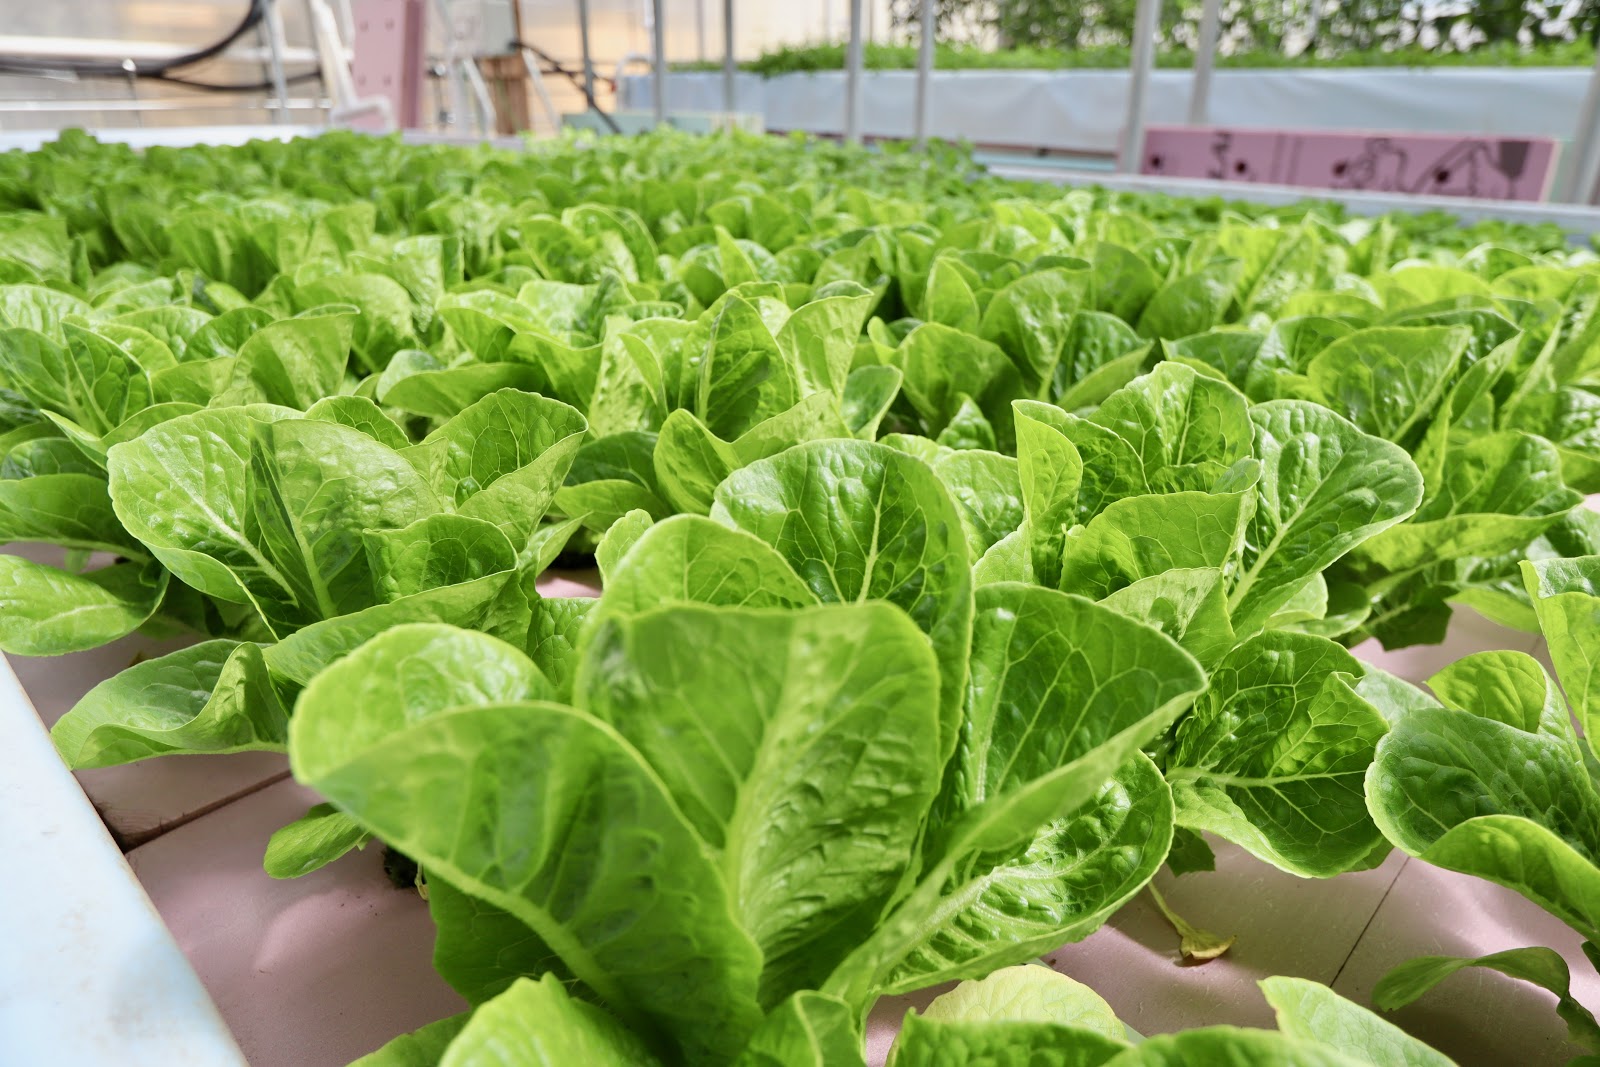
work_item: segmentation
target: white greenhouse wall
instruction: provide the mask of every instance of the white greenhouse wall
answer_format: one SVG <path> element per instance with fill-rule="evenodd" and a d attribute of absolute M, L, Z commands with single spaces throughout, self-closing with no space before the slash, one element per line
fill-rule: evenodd
<path fill-rule="evenodd" d="M 1538 136 L 1571 139 L 1590 71 L 1579 68 L 1351 68 L 1292 70 L 1221 70 L 1213 76 L 1210 119 L 1212 125 L 1306 129 L 1354 129 Z M 935 136 L 994 145 L 1115 153 L 1125 118 L 1127 71 L 960 71 L 935 72 L 931 85 L 931 131 Z M 843 121 L 843 73 L 821 72 L 764 78 L 743 73 L 737 84 L 738 110 L 764 113 L 767 129 L 838 133 Z M 867 71 L 864 77 L 864 133 L 871 138 L 911 136 L 915 77 L 912 71 Z M 1152 74 L 1147 121 L 1153 124 L 1183 124 L 1193 75 L 1187 70 L 1161 70 Z M 685 73 L 668 77 L 668 108 L 683 111 L 721 111 L 721 74 Z M 627 78 L 621 88 L 620 107 L 645 110 L 651 106 L 648 78 Z"/>

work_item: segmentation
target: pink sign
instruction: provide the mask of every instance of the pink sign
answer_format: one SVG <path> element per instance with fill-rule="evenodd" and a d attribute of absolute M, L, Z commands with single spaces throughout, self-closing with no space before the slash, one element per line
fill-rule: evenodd
<path fill-rule="evenodd" d="M 1462 137 L 1453 135 L 1171 127 L 1154 126 L 1147 130 L 1141 169 L 1144 174 L 1285 185 L 1321 189 L 1357 190 L 1531 201 L 1544 200 L 1554 171 L 1557 143 L 1549 138 Z"/>

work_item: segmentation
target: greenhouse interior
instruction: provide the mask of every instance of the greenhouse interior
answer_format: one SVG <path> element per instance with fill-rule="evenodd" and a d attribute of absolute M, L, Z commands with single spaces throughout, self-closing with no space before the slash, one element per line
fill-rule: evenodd
<path fill-rule="evenodd" d="M 1600 640 L 1600 0 L 560 0 L 6 0 L 0 23 L 0 653 L 0 1063 L 22 1067 L 1394 1067 L 1600 1065 Z"/>

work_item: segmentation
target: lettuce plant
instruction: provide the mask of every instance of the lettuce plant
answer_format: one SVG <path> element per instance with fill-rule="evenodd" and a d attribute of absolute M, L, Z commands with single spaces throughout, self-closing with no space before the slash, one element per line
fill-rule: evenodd
<path fill-rule="evenodd" d="M 1318 875 L 1363 865 L 1387 848 L 1366 815 L 1360 784 L 1386 721 L 1360 692 L 1370 679 L 1342 647 L 1317 635 L 1268 628 L 1238 643 L 1230 625 L 1209 679 L 1177 641 L 1112 606 L 1022 580 L 974 583 L 963 516 L 933 467 L 883 443 L 824 441 L 795 447 L 735 472 L 719 489 L 710 516 L 622 519 L 600 545 L 606 591 L 586 614 L 566 680 L 551 679 L 520 652 L 487 636 L 438 627 L 393 628 L 324 670 L 301 695 L 289 731 L 295 771 L 350 819 L 292 830 L 314 840 L 278 842 L 303 870 L 373 834 L 417 858 L 428 874 L 440 972 L 476 1004 L 525 977 L 554 972 L 581 983 L 669 1060 L 727 1058 L 787 1014 L 841 1002 L 847 1026 L 879 995 L 991 972 L 1090 933 L 1164 862 L 1177 825 L 1220 830 L 1287 868 Z M 654 1008 L 634 980 L 662 989 L 655 970 L 605 976 L 621 959 L 582 952 L 588 929 L 608 930 L 606 948 L 636 958 L 643 950 L 581 901 L 611 897 L 605 845 L 578 885 L 565 883 L 571 845 L 543 845 L 540 827 L 580 823 L 660 842 L 650 854 L 675 857 L 673 877 L 694 875 L 682 857 L 710 852 L 709 873 L 681 891 L 651 875 L 652 899 L 731 900 L 735 921 L 726 943 L 703 933 L 693 988 L 712 1002 Z M 628 776 L 647 766 L 650 791 L 627 810 L 572 808 L 581 799 L 634 795 L 635 785 L 552 795 L 561 765 L 617 783 L 614 755 L 578 757 L 536 724 L 543 715 L 565 730 L 615 729 L 581 744 L 623 748 Z M 712 921 L 700 912 L 670 915 L 652 908 L 649 937 Z M 727 1047 L 692 1048 L 682 1026 L 715 1017 Z M 545 784 L 498 800 L 468 784 L 476 778 Z M 480 824 L 486 855 L 467 858 L 461 827 Z M 676 812 L 681 824 L 626 828 Z M 564 700 L 536 714 L 528 699 Z M 512 847 L 525 865 L 501 869 Z M 1362 477 L 1390 476 L 1366 463 Z"/>
<path fill-rule="evenodd" d="M 56 545 L 61 566 L 0 554 L 0 650 L 41 655 L 91 648 L 139 630 L 201 639 L 99 684 L 54 729 L 75 768 L 176 753 L 281 750 L 328 801 L 273 838 L 266 868 L 289 878 L 379 838 L 420 862 L 437 931 L 436 967 L 477 1009 L 393 1045 L 392 1062 L 482 1063 L 504 1052 L 601 1063 L 849 1064 L 860 1060 L 860 1017 L 877 996 L 985 975 L 1089 934 L 1167 861 L 1204 867 L 1204 830 L 1302 877 L 1375 865 L 1391 846 L 1515 886 L 1592 937 L 1588 659 L 1599 526 L 1575 505 L 1600 483 L 1599 289 L 1589 259 L 1538 229 L 1503 226 L 1488 245 L 1418 219 L 1349 220 L 1327 204 L 1276 209 L 1019 185 L 985 176 L 956 150 L 925 156 L 738 137 L 558 142 L 517 154 L 340 136 L 290 144 L 136 153 L 70 136 L 46 152 L 0 156 L 0 540 Z M 1272 979 L 1281 1032 L 1197 1031 L 1130 1046 L 1109 1011 L 1001 1020 L 964 1015 L 982 989 L 908 1022 L 896 1064 L 1026 1057 L 1087 1063 L 1440 1061 L 1327 990 Z M 1531 661 L 1500 653 L 1455 665 L 1424 695 L 1352 657 L 1350 645 L 1437 641 L 1457 604 L 1547 636 L 1573 713 Z M 594 556 L 605 585 L 599 600 L 540 598 L 533 583 L 564 552 Z M 1477 961 L 1554 987 L 1579 1037 L 1597 1032 L 1547 951 Z M 1389 981 L 1379 1000 L 1398 1003 L 1469 961 L 1426 960 Z"/>
<path fill-rule="evenodd" d="M 395 626 L 324 670 L 301 694 L 289 731 L 295 772 L 368 830 L 417 859 L 428 874 L 440 972 L 475 1003 L 493 997 L 521 975 L 566 975 L 662 1054 L 703 1063 L 732 1059 L 768 1013 L 802 990 L 820 989 L 863 1012 L 877 993 L 1017 962 L 1101 919 L 1159 866 L 1171 828 L 1164 785 L 1139 750 L 1204 686 L 1200 668 L 1168 638 L 1112 611 L 1045 590 L 996 587 L 977 612 L 970 691 L 950 715 L 941 701 L 941 664 L 921 628 L 901 610 L 876 600 L 790 609 L 672 605 L 635 614 L 604 605 L 579 654 L 571 704 L 554 702 L 555 686 L 520 650 L 486 635 L 439 625 Z M 1081 873 L 1075 892 L 1064 882 L 1002 921 L 1052 856 Z M 1048 617 L 1049 651 L 1013 615 L 1020 609 Z M 1062 653 L 1090 667 L 1065 678 L 1054 669 Z M 746 665 L 730 687 L 729 660 Z M 961 740 L 950 774 L 939 773 Z"/>
<path fill-rule="evenodd" d="M 406 621 L 442 620 L 526 639 L 536 611 L 531 585 L 562 541 L 562 527 L 540 523 L 583 434 L 583 418 L 570 408 L 531 394 L 506 391 L 476 402 L 417 445 L 396 448 L 353 426 L 267 405 L 209 408 L 173 419 L 109 450 L 107 475 L 113 506 L 141 547 L 189 589 L 229 612 L 236 637 L 207 641 L 137 665 L 97 686 L 55 726 L 58 747 L 73 766 L 101 766 L 158 754 L 284 747 L 287 708 L 296 692 L 321 666 L 387 626 Z M 13 609 L 0 624 L 12 645 L 42 640 L 76 610 L 73 602 L 51 594 L 61 572 L 12 556 L 0 556 L 13 585 Z M 126 632 L 129 612 L 110 619 L 102 638 Z M 84 583 L 134 565 L 127 562 L 71 580 Z"/>
<path fill-rule="evenodd" d="M 1125 1026 L 1106 1003 L 1089 988 L 1041 966 L 1002 969 L 982 981 L 968 981 L 935 999 L 924 1013 L 909 1012 L 888 1058 L 889 1067 L 996 1062 L 1057 1062 L 1130 1067 L 1134 1065 L 1203 1063 L 1307 1065 L 1403 1064 L 1418 1067 L 1447 1067 L 1453 1061 L 1318 983 L 1296 978 L 1272 977 L 1256 983 L 1275 1012 L 1277 1031 L 1218 1026 L 1143 1038 Z M 813 1063 L 802 1055 L 788 1062 Z"/>
<path fill-rule="evenodd" d="M 966 981 L 935 999 L 924 1012 L 909 1011 L 888 1055 L 887 1067 L 927 1067 L 1005 1062 L 1082 1064 L 1086 1067 L 1216 1063 L 1281 1067 L 1353 1067 L 1400 1064 L 1410 1067 L 1450 1067 L 1453 1061 L 1322 985 L 1302 979 L 1272 976 L 1257 983 L 1276 1014 L 1277 1031 L 1218 1026 L 1144 1038 L 1130 1030 L 1092 989 L 1040 965 L 1002 968 L 981 981 Z M 525 978 L 468 1016 L 456 1016 L 401 1037 L 360 1060 L 353 1067 L 398 1067 L 418 1063 L 463 1064 L 491 1054 L 498 1061 L 552 1067 L 575 1055 L 595 1064 L 659 1065 L 665 1063 L 616 1018 L 571 995 L 549 976 L 538 982 Z M 861 1040 L 844 1005 L 824 994 L 801 994 L 767 1017 L 735 1062 L 742 1067 L 866 1067 Z"/>
<path fill-rule="evenodd" d="M 972 551 L 984 550 L 974 569 L 977 582 L 1023 581 L 1083 596 L 1156 625 L 1190 651 L 1210 672 L 1210 691 L 1153 751 L 1175 793 L 1179 825 L 1220 834 L 1282 868 L 1304 876 L 1327 876 L 1382 860 L 1383 839 L 1366 815 L 1361 783 L 1386 722 L 1364 692 L 1368 670 L 1330 638 L 1351 624 L 1329 600 L 1323 573 L 1341 557 L 1409 517 L 1422 493 L 1421 476 L 1405 452 L 1315 403 L 1287 399 L 1252 405 L 1231 386 L 1176 363 L 1165 363 L 1111 394 L 1089 417 L 1079 417 L 1038 401 L 1016 402 L 1017 463 L 980 451 L 955 451 L 917 437 L 890 440 L 927 458 L 956 498 Z"/>
<path fill-rule="evenodd" d="M 1600 556 L 1522 565 L 1561 685 L 1532 657 L 1516 652 L 1483 652 L 1456 662 L 1429 680 L 1430 693 L 1412 692 L 1368 773 L 1368 802 L 1380 828 L 1398 847 L 1437 866 L 1481 877 L 1513 889 L 1570 925 L 1585 938 L 1584 951 L 1593 960 L 1600 944 L 1600 791 L 1595 782 L 1592 743 L 1600 701 L 1600 678 L 1594 671 L 1595 648 L 1600 647 Z M 1488 967 L 1543 986 L 1554 993 L 1573 1040 L 1600 1053 L 1600 1028 L 1591 1012 L 1571 997 L 1567 962 L 1550 948 L 1528 947 L 1479 958 L 1426 957 L 1406 963 L 1383 979 L 1373 996 L 1382 1007 L 1405 1005 L 1464 967 Z"/>
<path fill-rule="evenodd" d="M 1594 489 L 1589 475 L 1544 434 L 1546 427 L 1520 417 L 1524 398 L 1517 379 L 1523 374 L 1546 375 L 1538 353 L 1571 341 L 1572 326 L 1562 330 L 1562 315 L 1542 322 L 1543 310 L 1507 306 L 1486 296 L 1412 308 L 1391 303 L 1384 318 L 1318 317 L 1279 320 L 1264 336 L 1220 333 L 1180 341 L 1173 348 L 1192 361 L 1225 373 L 1255 399 L 1303 395 L 1334 407 L 1369 431 L 1404 446 L 1416 457 L 1427 482 L 1425 497 L 1413 520 L 1360 548 L 1336 574 L 1346 596 L 1371 604 L 1370 613 L 1351 638 L 1373 634 L 1391 646 L 1421 639 L 1437 640 L 1450 613 L 1446 601 L 1461 594 L 1467 578 L 1484 560 L 1523 551 L 1562 521 L 1582 499 L 1578 489 Z M 1504 315 L 1520 312 L 1531 328 L 1521 331 Z"/>
<path fill-rule="evenodd" d="M 238 602 L 190 587 L 122 525 L 99 482 L 111 448 L 197 409 L 270 404 L 350 424 L 401 450 L 500 389 L 536 392 L 578 410 L 588 426 L 551 508 L 584 553 L 623 514 L 709 513 L 717 486 L 734 471 L 808 440 L 917 436 L 946 448 L 1023 459 L 1014 404 L 1037 401 L 1086 417 L 1162 358 L 1229 380 L 1253 402 L 1313 399 L 1412 454 L 1427 483 L 1416 517 L 1344 556 L 1320 584 L 1296 590 L 1326 635 L 1350 643 L 1372 633 L 1391 645 L 1437 639 L 1455 602 L 1524 628 L 1532 621 L 1513 563 L 1595 551 L 1594 530 L 1569 516 L 1576 495 L 1594 482 L 1593 279 L 1541 231 L 1502 227 L 1494 243 L 1461 250 L 1438 229 L 1399 218 L 1349 222 L 1331 207 L 1266 209 L 1023 186 L 984 177 L 953 152 L 941 170 L 911 157 L 736 137 L 707 145 L 682 136 L 544 147 L 523 156 L 337 136 L 292 144 L 132 152 L 71 137 L 45 152 L 7 156 L 0 178 L 0 538 L 56 544 L 69 552 L 65 570 L 13 567 L 20 611 L 47 599 L 81 608 L 70 626 L 41 625 L 4 647 L 37 655 L 93 646 L 135 628 L 240 637 Z M 957 484 L 973 545 L 987 551 L 1015 515 L 973 488 L 1005 481 L 1005 462 L 973 455 L 940 463 Z M 82 573 L 86 552 L 126 561 L 104 572 Z"/>

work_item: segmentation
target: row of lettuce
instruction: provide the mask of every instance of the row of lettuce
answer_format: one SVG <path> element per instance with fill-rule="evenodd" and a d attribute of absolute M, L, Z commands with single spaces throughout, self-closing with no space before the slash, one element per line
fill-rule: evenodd
<path fill-rule="evenodd" d="M 301 875 L 376 837 L 420 863 L 438 933 L 435 967 L 480 1010 L 390 1045 L 380 1063 L 555 1062 L 817 1064 L 860 1062 L 863 1015 L 879 996 L 998 973 L 905 1028 L 897 1064 L 987 1062 L 1000 1054 L 1074 1062 L 1447 1063 L 1361 1008 L 1305 983 L 1268 983 L 1281 1032 L 1202 1031 L 1135 1044 L 1091 993 L 1019 964 L 1093 931 L 1157 872 L 1208 868 L 1207 832 L 1301 877 L 1374 867 L 1393 847 L 1515 888 L 1600 944 L 1600 803 L 1585 734 L 1600 711 L 1600 519 L 1579 505 L 1600 483 L 1600 268 L 1543 229 L 1342 218 L 1331 208 L 1264 209 L 1002 184 L 951 151 L 886 155 L 761 139 L 656 137 L 503 153 L 352 138 L 135 154 L 70 138 L 47 152 L 0 160 L 0 541 L 58 545 L 59 566 L 0 555 L 0 649 L 39 656 L 95 647 L 138 630 L 202 638 L 99 684 L 53 731 L 74 768 L 167 754 L 276 749 L 329 801 L 273 838 L 268 871 Z M 1391 646 L 1439 640 L 1456 604 L 1547 638 L 1562 686 L 1521 653 L 1473 655 L 1416 689 L 1349 654 L 1367 636 Z M 1600 1026 L 1569 997 L 1566 963 L 1533 947 L 1477 962 L 1555 989 L 1574 1037 L 1600 1051 Z M 599 599 L 542 597 L 535 583 L 563 553 L 599 563 Z M 1473 961 L 1423 959 L 1390 976 L 1378 999 L 1393 1007 Z"/>

